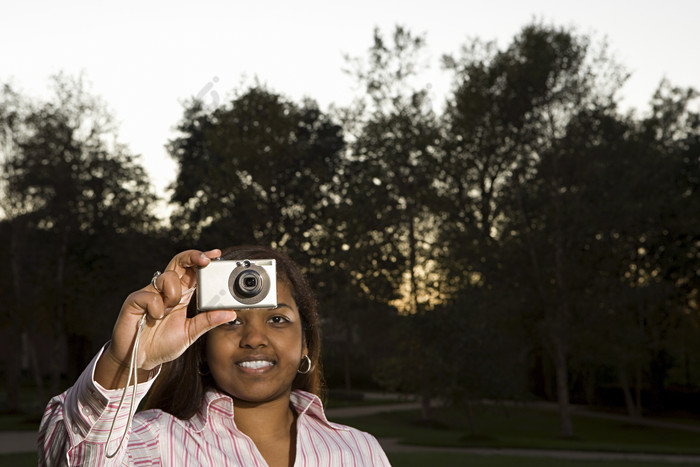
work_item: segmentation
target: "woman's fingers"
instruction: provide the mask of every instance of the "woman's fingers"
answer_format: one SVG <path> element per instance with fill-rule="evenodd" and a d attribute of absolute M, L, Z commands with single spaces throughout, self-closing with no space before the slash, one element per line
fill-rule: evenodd
<path fill-rule="evenodd" d="M 188 330 L 190 343 L 192 343 L 207 332 L 223 324 L 234 320 L 238 314 L 233 310 L 212 310 L 214 311 L 202 312 L 189 319 L 188 320 Z"/>
<path fill-rule="evenodd" d="M 181 288 L 180 277 L 175 271 L 167 270 L 161 274 L 154 280 L 152 285 L 156 293 L 160 294 L 166 307 L 171 307 L 176 305 L 180 300 L 182 291 Z"/>
<path fill-rule="evenodd" d="M 175 256 L 169 263 L 164 273 L 154 276 L 151 284 L 144 289 L 154 292 L 162 297 L 165 307 L 165 314 L 181 302 L 181 295 L 184 290 L 195 286 L 196 268 L 203 267 L 209 264 L 213 258 L 217 258 L 221 255 L 221 251 L 216 249 L 205 252 L 197 250 L 187 250 Z M 154 316 L 150 312 L 149 315 Z"/>
<path fill-rule="evenodd" d="M 171 260 L 166 269 L 177 272 L 181 278 L 188 270 L 197 267 L 202 267 L 208 265 L 211 260 L 220 256 L 222 251 L 216 249 L 204 252 L 197 250 L 188 250 L 177 255 Z"/>
<path fill-rule="evenodd" d="M 162 298 L 160 294 L 152 292 L 148 290 L 143 290 L 132 293 L 127 299 L 124 305 L 130 305 L 138 310 L 142 311 L 154 319 L 161 319 L 165 313 L 165 306 Z"/>
<path fill-rule="evenodd" d="M 176 255 L 170 262 L 164 272 L 153 278 L 149 284 L 127 297 L 114 329 L 112 342 L 114 355 L 126 362 L 136 333 L 138 320 L 145 314 L 149 318 L 141 339 L 151 343 L 140 357 L 140 362 L 159 363 L 180 354 L 199 337 L 209 330 L 221 324 L 235 319 L 235 312 L 222 310 L 204 314 L 191 321 L 186 317 L 186 308 L 192 297 L 196 283 L 197 268 L 206 266 L 214 259 L 221 255 L 221 250 L 212 250 L 205 252 L 190 250 Z"/>

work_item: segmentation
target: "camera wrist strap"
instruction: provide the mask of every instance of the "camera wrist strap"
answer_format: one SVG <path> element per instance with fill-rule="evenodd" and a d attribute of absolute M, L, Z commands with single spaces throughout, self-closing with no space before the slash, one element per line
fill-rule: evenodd
<path fill-rule="evenodd" d="M 146 320 L 145 312 L 138 324 L 130 360 L 129 372 L 126 384 L 123 390 L 121 398 L 113 418 L 112 422 L 105 446 L 105 454 L 106 458 L 113 458 L 119 451 L 129 431 L 135 408 L 135 402 L 138 380 L 138 376 L 137 359 L 141 332 Z M 133 374 L 134 383 L 131 398 L 131 403 L 128 417 L 124 432 L 122 436 L 119 444 L 114 452 L 109 453 L 109 444 L 118 415 L 121 409 L 131 381 Z"/>

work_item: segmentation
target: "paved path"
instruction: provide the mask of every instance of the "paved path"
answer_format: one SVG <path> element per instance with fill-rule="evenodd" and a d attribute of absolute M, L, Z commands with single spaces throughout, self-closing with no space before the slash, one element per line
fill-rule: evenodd
<path fill-rule="evenodd" d="M 396 438 L 380 438 L 380 443 L 386 452 L 446 452 L 492 456 L 503 456 L 539 458 L 585 460 L 595 461 L 608 460 L 640 461 L 645 462 L 662 462 L 672 464 L 689 464 L 700 465 L 700 456 L 640 454 L 636 453 L 613 453 L 573 451 L 522 449 L 502 449 L 480 448 L 413 446 L 399 444 Z M 0 454 L 26 452 L 32 452 L 36 450 L 36 432 L 26 432 L 5 431 L 0 433 Z"/>
<path fill-rule="evenodd" d="M 30 431 L 0 431 L 0 454 L 15 453 L 37 451 L 37 433 Z"/>
<path fill-rule="evenodd" d="M 385 412 L 390 412 L 404 410 L 415 410 L 420 409 L 420 403 L 407 402 L 409 403 L 400 403 L 376 405 L 360 406 L 334 408 L 330 408 L 325 410 L 327 417 L 331 420 L 337 418 L 356 417 L 375 414 Z"/>

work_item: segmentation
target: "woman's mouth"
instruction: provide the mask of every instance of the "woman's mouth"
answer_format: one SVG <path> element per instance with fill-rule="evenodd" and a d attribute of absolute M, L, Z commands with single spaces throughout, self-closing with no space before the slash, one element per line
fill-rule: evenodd
<path fill-rule="evenodd" d="M 256 370 L 261 370 L 273 366 L 274 362 L 266 360 L 255 360 L 251 361 L 245 361 L 237 363 L 238 366 L 245 369 Z"/>

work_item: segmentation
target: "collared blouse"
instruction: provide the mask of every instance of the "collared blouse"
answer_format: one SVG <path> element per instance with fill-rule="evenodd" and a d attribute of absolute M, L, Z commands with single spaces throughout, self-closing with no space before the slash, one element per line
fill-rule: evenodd
<path fill-rule="evenodd" d="M 40 465 L 191 466 L 267 466 L 266 462 L 251 439 L 236 427 L 233 401 L 228 395 L 212 389 L 207 391 L 199 411 L 189 420 L 181 420 L 161 410 L 154 409 L 136 413 L 129 428 L 128 423 L 131 398 L 130 390 L 117 414 L 117 409 L 123 390 L 107 390 L 94 381 L 94 370 L 99 353 L 71 388 L 51 400 L 46 408 L 39 432 L 38 443 Z M 371 435 L 353 428 L 327 421 L 320 398 L 307 392 L 296 390 L 291 393 L 290 401 L 297 414 L 297 438 L 295 466 L 389 466 L 389 461 L 377 440 Z M 108 452 L 114 452 L 126 430 L 126 440 L 117 455 L 111 459 L 106 457 L 106 442 L 115 416 L 117 417 L 110 440 Z M 154 378 L 137 386 L 135 404 L 139 403 L 150 388 Z"/>

